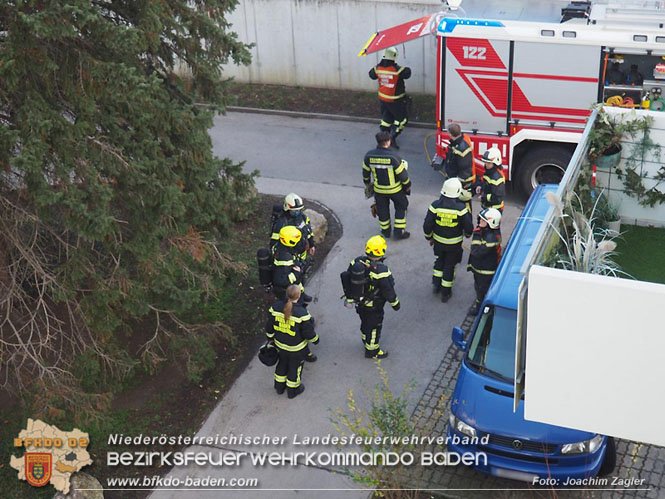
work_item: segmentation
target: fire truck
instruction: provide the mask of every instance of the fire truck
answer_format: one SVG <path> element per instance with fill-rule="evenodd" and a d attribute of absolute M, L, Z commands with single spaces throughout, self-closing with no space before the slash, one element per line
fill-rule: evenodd
<path fill-rule="evenodd" d="M 504 174 L 528 195 L 539 183 L 558 183 L 580 138 L 593 105 L 599 103 L 629 107 L 648 107 L 653 110 L 665 110 L 665 1 L 598 0 L 570 3 L 556 22 L 541 22 L 477 19 L 467 17 L 459 7 L 461 0 L 444 0 L 444 11 L 374 33 L 359 55 L 365 55 L 431 34 L 437 37 L 436 155 L 433 164 L 445 157 L 449 137 L 446 131 L 447 124 L 458 123 L 473 143 L 476 166 L 485 150 L 495 145 L 502 151 Z"/>

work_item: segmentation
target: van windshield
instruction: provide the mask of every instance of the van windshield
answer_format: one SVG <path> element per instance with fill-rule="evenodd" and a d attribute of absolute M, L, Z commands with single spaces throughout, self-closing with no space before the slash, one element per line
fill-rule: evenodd
<path fill-rule="evenodd" d="M 484 374 L 511 382 L 514 378 L 515 344 L 517 315 L 516 311 L 498 307 L 486 306 L 479 321 L 468 351 L 467 360 L 471 367 Z"/>

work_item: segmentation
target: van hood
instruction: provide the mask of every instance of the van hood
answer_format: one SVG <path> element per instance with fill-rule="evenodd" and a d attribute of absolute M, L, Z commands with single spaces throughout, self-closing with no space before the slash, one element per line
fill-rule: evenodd
<path fill-rule="evenodd" d="M 561 444 L 578 442 L 592 438 L 596 434 L 547 424 L 524 420 L 524 400 L 520 401 L 517 412 L 513 412 L 513 385 L 481 375 L 469 368 L 466 364 L 461 364 L 451 408 L 455 415 L 484 434 L 488 433 L 503 436 L 553 444 Z"/>

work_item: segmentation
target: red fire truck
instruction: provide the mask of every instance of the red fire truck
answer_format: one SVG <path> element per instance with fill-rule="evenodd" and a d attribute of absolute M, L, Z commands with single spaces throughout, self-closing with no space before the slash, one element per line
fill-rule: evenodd
<path fill-rule="evenodd" d="M 430 34 L 437 36 L 437 74 L 436 145 L 438 158 L 444 157 L 448 140 L 446 125 L 458 122 L 473 142 L 476 161 L 488 147 L 497 146 L 503 153 L 504 173 L 528 195 L 540 183 L 558 182 L 563 174 L 594 104 L 600 102 L 628 107 L 649 107 L 653 110 L 665 110 L 665 102 L 661 96 L 665 88 L 665 2 L 648 0 L 615 2 L 611 0 L 573 3 L 562 10 L 561 20 L 552 23 L 479 19 L 458 16 L 452 8 L 374 34 L 359 55 L 364 55 Z M 447 0 L 449 4 L 459 5 L 459 1 Z"/>

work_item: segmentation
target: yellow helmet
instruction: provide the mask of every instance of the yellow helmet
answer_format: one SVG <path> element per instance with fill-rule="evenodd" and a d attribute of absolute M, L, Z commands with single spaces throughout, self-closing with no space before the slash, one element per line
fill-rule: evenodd
<path fill-rule="evenodd" d="M 301 231 L 297 228 L 291 225 L 287 225 L 282 228 L 279 233 L 280 242 L 284 245 L 288 247 L 292 247 L 296 246 L 301 239 L 302 235 Z"/>
<path fill-rule="evenodd" d="M 387 248 L 386 240 L 380 235 L 377 235 L 372 237 L 367 241 L 366 246 L 366 254 L 371 257 L 381 257 L 385 256 L 385 252 Z"/>

